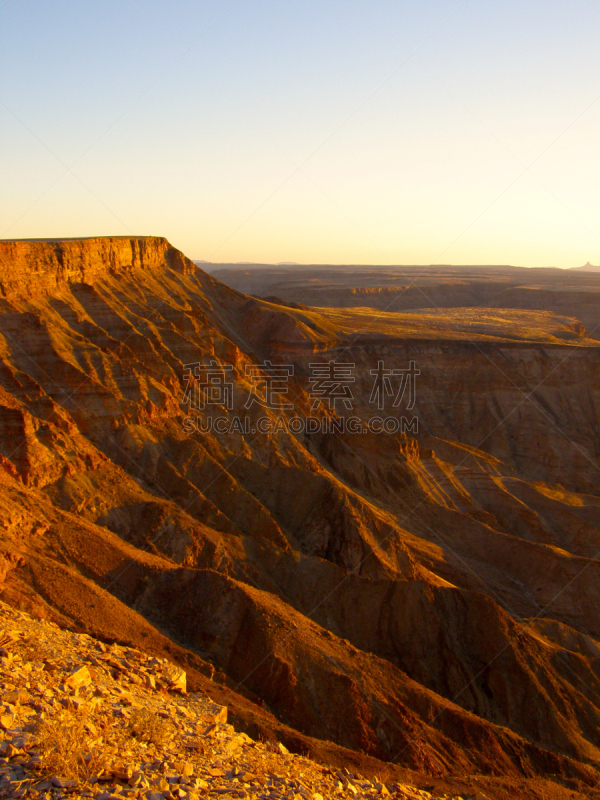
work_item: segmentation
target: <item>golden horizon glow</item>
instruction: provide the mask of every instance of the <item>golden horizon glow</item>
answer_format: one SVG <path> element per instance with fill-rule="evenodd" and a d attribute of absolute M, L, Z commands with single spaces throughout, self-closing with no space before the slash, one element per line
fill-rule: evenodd
<path fill-rule="evenodd" d="M 600 263 L 600 222 L 598 136 L 600 109 L 595 82 L 600 57 L 596 48 L 597 9 L 537 2 L 480 7 L 451 0 L 426 0 L 421 4 L 382 2 L 370 7 L 307 3 L 283 7 L 271 0 L 252 10 L 214 0 L 202 5 L 179 0 L 168 8 L 149 1 L 144 14 L 134 7 L 49 6 L 33 0 L 34 14 L 23 15 L 17 3 L 1 7 L 5 44 L 2 56 L 14 77 L 0 105 L 0 131 L 3 136 L 3 190 L 0 194 L 0 238 L 32 238 L 151 233 L 165 236 L 191 258 L 217 262 L 369 264 L 482 264 L 571 267 Z"/>

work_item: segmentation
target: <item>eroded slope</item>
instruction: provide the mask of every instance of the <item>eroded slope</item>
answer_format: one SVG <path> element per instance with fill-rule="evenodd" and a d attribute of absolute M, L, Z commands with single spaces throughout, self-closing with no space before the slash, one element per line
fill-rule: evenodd
<path fill-rule="evenodd" d="M 556 774 L 587 780 L 600 759 L 599 579 L 600 521 L 597 475 L 600 350 L 574 321 L 543 312 L 528 317 L 497 313 L 486 319 L 430 313 L 408 321 L 393 313 L 373 322 L 364 311 L 336 312 L 289 308 L 240 295 L 204 273 L 163 240 L 117 240 L 3 245 L 2 274 L 41 264 L 42 279 L 3 281 L 0 349 L 3 560 L 5 598 L 103 636 L 166 648 L 258 705 L 243 712 L 250 720 L 272 711 L 291 730 L 433 773 Z M 355 364 L 354 415 L 368 421 L 371 370 L 382 359 L 404 368 L 413 359 L 421 369 L 413 414 L 419 419 L 419 434 L 260 433 L 258 419 L 310 415 L 310 363 L 334 360 Z M 196 409 L 193 429 L 184 399 L 186 366 L 215 360 L 227 365 L 240 408 L 252 388 L 246 369 L 267 360 L 294 366 L 287 397 L 296 409 L 280 413 L 254 404 L 245 411 L 252 432 L 217 432 L 209 422 L 236 415 L 222 405 Z M 336 416 L 323 406 L 313 413 L 320 420 Z"/>

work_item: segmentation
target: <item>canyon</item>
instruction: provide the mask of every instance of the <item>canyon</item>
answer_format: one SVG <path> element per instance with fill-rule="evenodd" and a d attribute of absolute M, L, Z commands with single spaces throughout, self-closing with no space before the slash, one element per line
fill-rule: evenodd
<path fill-rule="evenodd" d="M 100 639 L 170 658 L 187 669 L 189 685 L 227 706 L 237 727 L 335 765 L 395 769 L 442 783 L 480 776 L 490 797 L 537 797 L 541 780 L 553 797 L 594 796 L 600 774 L 600 495 L 600 277 L 594 273 L 502 267 L 353 268 L 196 265 L 162 237 L 101 237 L 75 240 L 0 241 L 0 600 L 26 612 Z M 270 370 L 277 370 L 274 402 L 268 400 Z M 317 423 L 311 432 L 294 424 L 309 417 Z"/>
<path fill-rule="evenodd" d="M 283 268 L 257 264 L 242 265 L 205 263 L 204 267 L 225 283 L 246 293 L 314 306 L 339 307 L 367 307 L 385 311 L 401 311 L 426 308 L 466 308 L 543 310 L 577 318 L 587 329 L 590 337 L 600 339 L 600 276 L 597 268 L 590 265 L 569 270 L 554 268 L 526 268 L 507 266 L 460 266 L 442 265 L 404 267 L 347 265 L 343 267 L 327 265 L 308 265 Z"/>

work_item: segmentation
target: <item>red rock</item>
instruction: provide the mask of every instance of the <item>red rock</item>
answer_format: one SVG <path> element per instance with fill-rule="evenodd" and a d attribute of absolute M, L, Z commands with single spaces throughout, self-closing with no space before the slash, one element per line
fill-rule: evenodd
<path fill-rule="evenodd" d="M 83 665 L 76 667 L 66 679 L 65 684 L 72 688 L 77 688 L 89 685 L 92 681 L 90 671 L 86 665 Z"/>
<path fill-rule="evenodd" d="M 11 730 L 15 725 L 15 717 L 11 715 L 2 715 L 0 718 L 0 728 L 5 731 Z"/>
<path fill-rule="evenodd" d="M 52 784 L 57 788 L 66 789 L 70 789 L 76 787 L 79 782 L 73 779 L 64 778 L 57 776 L 53 776 L 51 779 Z"/>
<path fill-rule="evenodd" d="M 178 692 L 185 695 L 187 687 L 187 680 L 185 671 L 181 670 L 176 672 L 174 677 L 169 679 L 168 687 L 170 691 Z"/>
<path fill-rule="evenodd" d="M 507 285 L 512 270 L 503 271 L 500 286 L 480 274 L 478 286 L 447 271 L 441 283 L 428 271 L 427 291 L 453 309 L 409 315 L 292 307 L 239 294 L 196 268 L 164 240 L 129 238 L 62 242 L 0 242 L 2 358 L 0 488 L 4 510 L 0 578 L 5 596 L 115 641 L 129 642 L 161 655 L 156 671 L 168 678 L 163 655 L 189 667 L 185 690 L 208 687 L 201 674 L 212 658 L 234 717 L 272 737 L 295 736 L 298 746 L 332 748 L 337 744 L 387 761 L 401 751 L 404 767 L 435 770 L 455 767 L 461 774 L 552 775 L 586 783 L 599 742 L 593 702 L 580 693 L 582 684 L 596 697 L 600 595 L 596 555 L 599 538 L 597 468 L 582 452 L 598 453 L 598 345 L 585 336 L 577 319 L 514 307 L 463 309 L 449 301 L 469 296 L 567 304 L 597 315 L 599 291 L 558 291 Z M 304 417 L 310 410 L 310 362 L 338 357 L 356 360 L 356 413 L 366 420 L 370 375 L 364 354 L 405 366 L 412 357 L 424 364 L 418 412 L 428 425 L 419 435 L 314 436 L 183 434 L 183 365 L 214 357 L 231 365 L 235 392 L 247 395 L 246 367 L 268 358 L 295 364 L 289 393 Z M 342 295 L 328 283 L 327 300 L 361 306 L 386 288 L 346 285 Z M 104 663 L 125 679 L 134 659 L 129 648 L 113 647 Z M 424 294 L 394 287 L 395 301 Z M 481 679 L 473 680 L 475 665 L 490 665 Z M 319 276 L 304 288 L 315 300 Z M 245 270 L 247 282 L 259 280 L 254 270 Z"/>

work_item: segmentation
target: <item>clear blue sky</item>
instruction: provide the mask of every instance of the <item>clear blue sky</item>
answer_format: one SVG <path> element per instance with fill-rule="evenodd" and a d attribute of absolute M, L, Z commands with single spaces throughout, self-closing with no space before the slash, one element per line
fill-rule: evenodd
<path fill-rule="evenodd" d="M 239 260 L 377 263 L 499 263 L 569 266 L 600 261 L 600 0 L 422 0 L 418 1 L 244 0 L 57 2 L 0 0 L 0 237 L 5 238 L 136 233 L 164 235 L 191 257 L 220 261 Z"/>

